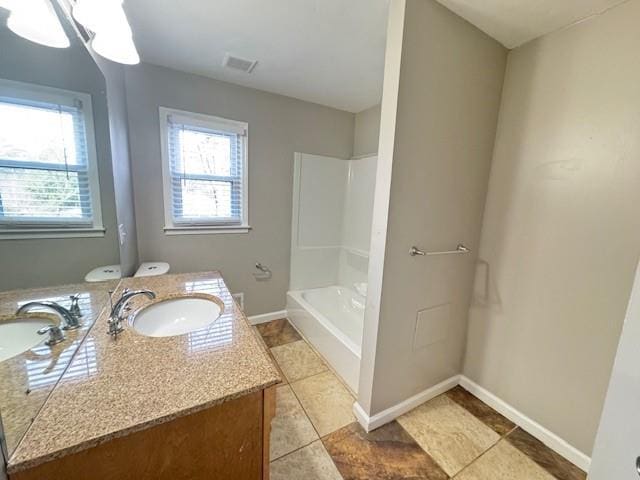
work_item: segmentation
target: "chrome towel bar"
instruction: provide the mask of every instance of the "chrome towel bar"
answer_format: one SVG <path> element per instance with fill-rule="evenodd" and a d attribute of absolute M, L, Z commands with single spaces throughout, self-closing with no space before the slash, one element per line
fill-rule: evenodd
<path fill-rule="evenodd" d="M 441 255 L 462 254 L 466 254 L 472 251 L 463 244 L 458 244 L 456 250 L 448 251 L 430 252 L 426 252 L 419 249 L 413 245 L 409 251 L 409 255 L 414 256 L 434 256 Z"/>

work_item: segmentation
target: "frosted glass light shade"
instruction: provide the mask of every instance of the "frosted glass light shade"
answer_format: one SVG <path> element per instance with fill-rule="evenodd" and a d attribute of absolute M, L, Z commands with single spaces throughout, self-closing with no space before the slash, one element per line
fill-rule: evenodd
<path fill-rule="evenodd" d="M 92 49 L 100 55 L 115 62 L 126 64 L 138 64 L 140 59 L 133 40 L 132 32 L 122 5 L 123 0 L 77 0 L 73 10 L 73 15 L 76 20 L 95 34 L 91 42 Z"/>
<path fill-rule="evenodd" d="M 123 0 L 78 0 L 73 8 L 72 14 L 75 19 L 85 27 L 93 32 L 98 33 L 109 31 L 122 30 L 129 31 L 130 36 L 130 28 L 126 16 L 122 7 Z"/>
<path fill-rule="evenodd" d="M 12 10 L 13 5 L 15 2 L 15 0 L 0 0 L 0 8 L 3 8 L 10 11 L 11 10 Z"/>
<path fill-rule="evenodd" d="M 132 37 L 127 35 L 122 34 L 112 35 L 104 33 L 97 33 L 91 41 L 91 45 L 95 52 L 104 57 L 112 61 L 124 64 L 132 65 L 140 63 L 140 58 L 135 46 Z"/>
<path fill-rule="evenodd" d="M 77 0 L 72 10 L 72 15 L 76 21 L 91 31 L 96 31 L 96 28 L 99 23 L 99 18 L 100 10 L 102 9 L 101 2 L 94 0 Z"/>
<path fill-rule="evenodd" d="M 9 29 L 18 35 L 26 39 L 42 45 L 57 48 L 66 48 L 70 46 L 70 41 L 65 32 L 54 9 L 49 0 L 20 0 L 20 2 L 11 2 L 11 12 L 7 21 L 7 25 Z"/>

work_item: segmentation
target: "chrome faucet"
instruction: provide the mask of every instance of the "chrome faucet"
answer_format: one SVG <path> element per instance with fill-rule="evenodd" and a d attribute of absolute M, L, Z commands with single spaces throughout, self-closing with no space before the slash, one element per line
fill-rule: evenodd
<path fill-rule="evenodd" d="M 79 318 L 68 309 L 53 301 L 34 301 L 32 302 L 28 302 L 17 309 L 16 314 L 17 315 L 25 313 L 35 307 L 43 307 L 54 311 L 64 320 L 63 330 L 74 330 L 80 327 L 81 325 Z"/>
<path fill-rule="evenodd" d="M 113 301 L 108 322 L 108 334 L 115 338 L 124 330 L 122 323 L 124 319 L 123 316 L 123 312 L 127 306 L 128 301 L 132 298 L 139 295 L 144 295 L 151 299 L 155 299 L 156 297 L 155 293 L 149 290 L 142 290 L 130 291 L 129 289 L 125 289 L 119 299 L 114 304 Z M 114 292 L 109 292 L 111 299 Z"/>
<path fill-rule="evenodd" d="M 70 296 L 71 304 L 69 308 L 69 311 L 77 318 L 78 318 L 82 317 L 82 313 L 79 305 L 80 293 L 76 293 L 76 294 Z"/>
<path fill-rule="evenodd" d="M 61 330 L 59 326 L 53 324 L 43 327 L 36 332 L 40 335 L 49 334 L 48 340 L 45 341 L 45 345 L 49 346 L 53 346 L 64 341 L 65 337 Z"/>

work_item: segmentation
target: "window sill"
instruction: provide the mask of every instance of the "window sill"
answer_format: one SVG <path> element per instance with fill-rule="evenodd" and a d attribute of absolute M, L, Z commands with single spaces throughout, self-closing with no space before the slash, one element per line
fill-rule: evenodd
<path fill-rule="evenodd" d="M 101 227 L 95 228 L 44 228 L 22 229 L 8 229 L 0 230 L 0 240 L 44 239 L 79 238 L 96 238 L 105 236 L 105 229 Z"/>
<path fill-rule="evenodd" d="M 165 235 L 176 235 L 221 234 L 247 234 L 252 228 L 248 225 L 241 225 L 235 226 L 231 225 L 229 226 L 186 226 L 182 227 L 174 226 L 166 226 L 164 229 Z"/>

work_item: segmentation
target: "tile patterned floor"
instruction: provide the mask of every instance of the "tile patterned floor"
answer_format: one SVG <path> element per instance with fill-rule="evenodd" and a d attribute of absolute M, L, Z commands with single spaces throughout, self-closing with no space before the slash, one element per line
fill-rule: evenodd
<path fill-rule="evenodd" d="M 457 387 L 431 400 L 375 431 L 366 433 L 355 420 L 352 413 L 353 396 L 341 381 L 289 323 L 285 318 L 256 326 L 287 382 L 277 387 L 276 399 L 277 403 L 271 438 L 271 479 L 276 480 L 398 480 L 403 479 L 454 480 L 586 480 L 586 474 L 462 388 Z"/>
<path fill-rule="evenodd" d="M 327 367 L 319 357 L 304 340 L 300 340 L 281 345 L 271 348 L 271 352 L 288 381 L 290 383 L 327 371 Z"/>

